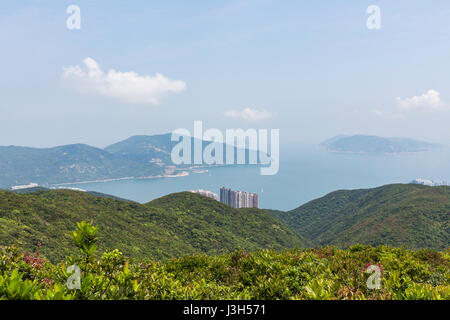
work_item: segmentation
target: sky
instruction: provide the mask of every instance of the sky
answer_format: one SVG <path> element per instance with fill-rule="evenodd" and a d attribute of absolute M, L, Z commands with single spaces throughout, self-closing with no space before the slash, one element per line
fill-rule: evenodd
<path fill-rule="evenodd" d="M 204 129 L 249 128 L 280 129 L 281 144 L 307 143 L 315 144 L 338 134 L 363 134 L 390 137 L 408 137 L 450 145 L 450 2 L 446 0 L 423 1 L 407 0 L 289 1 L 261 0 L 117 1 L 36 1 L 1 1 L 0 6 L 0 144 L 45 147 L 75 143 L 82 143 L 103 147 L 133 135 L 169 133 L 178 128 L 193 130 L 193 120 L 202 120 Z M 374 13 L 366 11 L 372 5 L 379 6 L 380 29 L 369 29 L 366 22 Z M 66 12 L 70 4 L 80 8 L 80 29 L 68 29 L 67 20 L 72 23 L 74 11 Z"/>

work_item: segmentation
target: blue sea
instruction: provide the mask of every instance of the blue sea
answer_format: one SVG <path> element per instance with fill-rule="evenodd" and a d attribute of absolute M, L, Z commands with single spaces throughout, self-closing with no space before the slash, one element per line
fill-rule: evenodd
<path fill-rule="evenodd" d="M 260 207 L 281 210 L 288 210 L 293 209 L 309 201 L 325 195 L 330 192 L 341 189 L 348 189 L 369 188 L 394 183 L 407 183 L 416 178 L 422 178 L 439 181 L 450 181 L 450 148 L 443 148 L 423 153 L 387 155 L 349 154 L 330 153 L 315 146 L 302 146 L 282 148 L 280 154 L 280 166 L 278 174 L 271 176 L 261 176 L 257 166 L 242 166 L 209 168 L 206 173 L 192 173 L 188 176 L 168 178 L 125 180 L 74 184 L 69 186 L 91 191 L 96 191 L 144 203 L 171 193 L 195 189 L 207 189 L 219 194 L 220 187 L 225 186 L 232 189 L 258 193 Z"/>

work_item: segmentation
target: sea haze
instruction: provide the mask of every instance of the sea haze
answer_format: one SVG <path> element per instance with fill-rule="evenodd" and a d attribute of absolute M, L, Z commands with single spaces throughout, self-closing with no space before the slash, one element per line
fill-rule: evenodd
<path fill-rule="evenodd" d="M 210 190 L 218 194 L 220 187 L 225 186 L 233 189 L 259 193 L 259 207 L 282 210 L 289 210 L 328 193 L 340 189 L 369 188 L 392 183 L 407 183 L 416 178 L 424 178 L 439 181 L 450 181 L 450 148 L 446 147 L 426 152 L 406 154 L 386 155 L 350 154 L 330 153 L 316 146 L 303 146 L 281 148 L 280 163 L 280 169 L 277 175 L 269 176 L 261 176 L 258 166 L 240 166 L 209 168 L 207 172 L 201 173 L 192 173 L 188 176 L 172 178 L 141 179 L 88 183 L 79 183 L 64 186 L 101 192 L 144 203 L 167 194 L 194 189 L 205 189 Z"/>

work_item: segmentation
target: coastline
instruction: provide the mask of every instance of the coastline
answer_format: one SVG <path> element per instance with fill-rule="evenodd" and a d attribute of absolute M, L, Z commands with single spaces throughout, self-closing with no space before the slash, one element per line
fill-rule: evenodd
<path fill-rule="evenodd" d="M 182 171 L 182 172 L 174 174 L 169 174 L 152 176 L 134 177 L 109 178 L 107 179 L 89 180 L 87 181 L 69 182 L 54 184 L 50 185 L 53 186 L 59 186 L 70 185 L 81 184 L 100 183 L 116 181 L 127 180 L 144 180 L 148 179 L 167 178 L 176 178 L 180 177 L 189 176 L 191 172 L 187 171 Z M 208 172 L 208 170 L 205 170 L 201 172 L 196 172 L 194 173 L 199 173 Z"/>
<path fill-rule="evenodd" d="M 208 173 L 210 168 L 218 168 L 231 166 L 226 164 L 218 164 L 220 165 L 194 166 L 184 168 L 174 169 L 173 171 L 169 171 L 165 174 L 152 176 L 143 176 L 137 177 L 131 176 L 127 177 L 111 178 L 91 180 L 69 182 L 55 183 L 48 183 L 40 185 L 39 186 L 50 188 L 56 188 L 62 186 L 66 186 L 82 184 L 103 183 L 116 181 L 129 180 L 143 180 L 165 178 L 176 178 L 188 176 L 192 174 L 197 174 Z M 262 164 L 251 164 L 252 166 L 255 165 L 257 166 Z M 9 190 L 12 187 L 8 187 Z M 240 166 L 238 165 L 232 165 L 235 166 Z M 244 165 L 249 165 L 248 163 Z"/>

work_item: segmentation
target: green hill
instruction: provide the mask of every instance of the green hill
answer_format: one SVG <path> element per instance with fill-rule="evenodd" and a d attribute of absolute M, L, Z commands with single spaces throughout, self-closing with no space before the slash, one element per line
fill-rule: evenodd
<path fill-rule="evenodd" d="M 12 186 L 26 184 L 33 182 L 42 185 L 116 178 L 150 176 L 159 175 L 164 173 L 164 169 L 160 166 L 154 163 L 139 161 L 113 154 L 101 149 L 82 144 L 76 144 L 50 148 L 36 148 L 9 146 L 10 147 L 0 147 L 0 188 L 8 188 Z"/>
<path fill-rule="evenodd" d="M 311 241 L 313 245 L 335 245 L 341 247 L 347 247 L 356 243 L 378 245 L 406 246 L 410 248 L 431 248 L 441 250 L 450 246 L 450 187 L 431 187 L 409 184 L 394 184 L 371 189 L 335 191 L 321 198 L 317 199 L 288 212 L 272 211 L 271 214 Z"/>
<path fill-rule="evenodd" d="M 8 245 L 17 244 L 28 250 L 35 250 L 38 243 L 42 242 L 41 253 L 53 261 L 61 259 L 65 256 L 78 253 L 72 243 L 70 233 L 74 228 L 75 223 L 83 220 L 90 221 L 98 225 L 100 235 L 100 250 L 117 248 L 129 257 L 162 259 L 197 253 L 218 254 L 230 252 L 239 248 L 251 251 L 263 248 L 280 249 L 306 245 L 308 243 L 263 210 L 254 209 L 238 210 L 203 196 L 187 192 L 169 195 L 146 204 L 141 204 L 95 196 L 87 193 L 68 190 L 53 190 L 26 194 L 18 194 L 6 191 L 0 191 L 0 245 Z"/>

